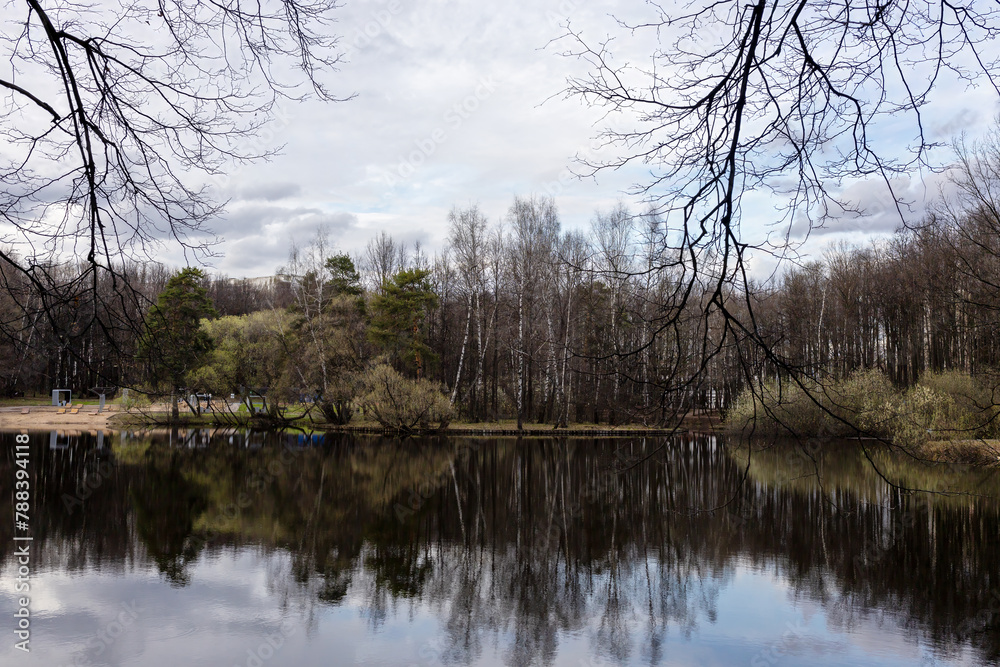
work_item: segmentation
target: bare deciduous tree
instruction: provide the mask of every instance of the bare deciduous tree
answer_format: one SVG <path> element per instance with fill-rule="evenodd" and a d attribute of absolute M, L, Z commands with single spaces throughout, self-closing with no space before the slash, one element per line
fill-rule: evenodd
<path fill-rule="evenodd" d="M 467 348 L 472 340 L 472 323 L 475 322 L 475 346 L 476 362 L 474 378 L 475 392 L 471 397 L 472 412 L 479 415 L 483 381 L 483 322 L 482 313 L 486 287 L 486 258 L 488 235 L 488 221 L 476 205 L 463 209 L 453 208 L 448 217 L 449 227 L 449 247 L 454 254 L 459 276 L 459 289 L 466 301 L 466 321 L 457 371 L 451 398 L 453 404 L 458 395 Z"/>
<path fill-rule="evenodd" d="M 552 198 L 539 197 L 523 198 L 517 196 L 508 213 L 512 229 L 509 250 L 508 262 L 513 280 L 516 302 L 517 336 L 516 348 L 513 352 L 516 371 L 516 384 L 515 393 L 518 429 L 522 429 L 526 402 L 530 402 L 530 397 L 526 397 L 526 393 L 530 393 L 531 370 L 530 366 L 534 359 L 534 351 L 531 345 L 535 326 L 533 311 L 544 301 L 540 291 L 549 283 L 547 279 L 552 270 L 555 246 L 559 236 L 560 224 L 555 203 Z"/>
<path fill-rule="evenodd" d="M 366 246 L 364 258 L 364 269 L 368 277 L 369 287 L 373 292 L 383 293 L 383 285 L 398 271 L 406 266 L 406 248 L 404 243 L 399 243 L 389 234 L 382 229 L 379 234 L 370 240 Z"/>
<path fill-rule="evenodd" d="M 338 63 L 337 39 L 330 31 L 336 0 L 298 0 L 249 4 L 230 1 L 195 3 L 167 0 L 151 4 L 62 2 L 58 4 L 29 0 L 7 3 L 2 10 L 0 89 L 3 118 L 0 128 L 6 147 L 0 159 L 0 216 L 4 224 L 1 257 L 36 286 L 46 318 L 63 303 L 79 302 L 84 294 L 140 303 L 141 295 L 130 289 L 122 259 L 148 259 L 166 243 L 177 242 L 191 260 L 209 254 L 215 239 L 207 223 L 222 210 L 206 180 L 223 175 L 233 165 L 269 156 L 251 140 L 273 116 L 279 98 L 299 99 L 307 95 L 334 100 L 323 79 Z M 107 317 L 108 305 L 91 298 L 89 311 L 76 314 L 76 328 L 106 330 L 132 324 Z M 67 284 L 56 284 L 52 267 L 71 260 L 82 260 L 85 268 Z M 103 275 L 114 285 L 110 291 L 96 289 Z"/>
<path fill-rule="evenodd" d="M 860 214 L 858 206 L 838 194 L 843 179 L 880 179 L 903 220 L 903 202 L 893 190 L 893 177 L 923 167 L 937 168 L 930 153 L 935 144 L 925 129 L 925 109 L 940 83 L 981 84 L 995 92 L 1000 63 L 989 51 L 1000 30 L 1000 8 L 982 2 L 836 3 L 820 0 L 759 0 L 749 3 L 727 1 L 652 5 L 650 21 L 618 24 L 626 35 L 649 34 L 658 42 L 644 67 L 616 57 L 612 38 L 596 44 L 569 27 L 565 54 L 587 63 L 590 74 L 569 80 L 567 92 L 605 110 L 610 123 L 601 135 L 606 144 L 618 149 L 615 158 L 583 161 L 587 174 L 637 163 L 650 166 L 653 177 L 635 187 L 664 221 L 657 261 L 640 271 L 680 273 L 678 286 L 667 295 L 651 337 L 667 331 L 689 311 L 717 324 L 700 330 L 717 332 L 699 354 L 705 360 L 722 353 L 728 339 L 756 346 L 761 354 L 796 378 L 809 370 L 794 366 L 770 345 L 754 315 L 754 286 L 749 274 L 748 255 L 770 253 L 783 257 L 794 250 L 788 238 L 793 224 L 808 229 L 832 216 Z M 772 194 L 774 229 L 767 239 L 754 239 L 741 228 L 745 193 L 757 190 Z M 892 123 L 891 142 L 878 134 Z M 637 354 L 653 343 L 647 339 L 634 348 Z M 704 288 L 705 299 L 691 298 Z"/>

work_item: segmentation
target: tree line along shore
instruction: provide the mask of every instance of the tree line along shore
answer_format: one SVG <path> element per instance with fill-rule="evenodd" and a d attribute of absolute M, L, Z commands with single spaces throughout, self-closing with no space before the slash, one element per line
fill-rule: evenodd
<path fill-rule="evenodd" d="M 226 396 L 275 421 L 300 419 L 336 426 L 371 425 L 405 432 L 464 423 L 513 423 L 515 431 L 536 424 L 559 430 L 579 423 L 598 430 L 636 423 L 648 428 L 672 428 L 687 414 L 724 416 L 731 428 L 761 432 L 780 424 L 802 435 L 853 433 L 912 443 L 995 438 L 1000 332 L 1000 221 L 988 196 L 997 161 L 995 146 L 955 147 L 961 159 L 954 181 L 958 195 L 942 202 L 925 219 L 865 246 L 832 246 L 816 261 L 792 265 L 774 280 L 738 283 L 688 280 L 689 267 L 670 255 L 669 224 L 654 211 L 635 212 L 623 204 L 595 213 L 587 230 L 563 230 L 553 197 L 516 197 L 508 210 L 493 221 L 476 204 L 451 210 L 447 244 L 433 255 L 381 232 L 354 256 L 336 247 L 322 229 L 268 279 L 235 279 L 189 267 L 176 273 L 156 263 L 122 265 L 133 299 L 113 284 L 82 285 L 74 265 L 48 266 L 48 289 L 9 272 L 0 300 L 5 337 L 0 342 L 0 387 L 8 397 L 71 387 L 79 396 L 95 386 L 129 387 L 125 408 L 135 414 L 166 401 L 177 419 L 185 402 L 200 395 Z M 862 405 L 845 396 L 856 390 L 878 402 Z M 707 254 L 699 270 L 710 277 L 715 259 Z"/>

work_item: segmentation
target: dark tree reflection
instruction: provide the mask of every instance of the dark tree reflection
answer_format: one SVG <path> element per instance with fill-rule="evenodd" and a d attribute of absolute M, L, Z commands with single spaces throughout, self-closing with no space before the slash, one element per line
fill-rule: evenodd
<path fill-rule="evenodd" d="M 468 664 L 493 651 L 509 665 L 552 664 L 567 636 L 584 638 L 593 654 L 613 664 L 664 664 L 670 639 L 689 638 L 720 619 L 720 597 L 740 571 L 765 572 L 783 582 L 792 598 L 824 606 L 829 625 L 847 631 L 875 617 L 951 654 L 973 646 L 983 661 L 1000 659 L 1000 513 L 994 499 L 1000 486 L 991 471 L 927 467 L 912 461 L 883 458 L 879 468 L 914 486 L 974 492 L 970 495 L 908 494 L 885 485 L 856 446 L 831 443 L 805 462 L 800 447 L 772 446 L 761 451 L 699 435 L 664 443 L 639 439 L 393 439 L 333 436 L 303 445 L 294 436 L 214 434 L 205 448 L 178 446 L 168 436 L 115 438 L 114 447 L 99 447 L 92 436 L 80 435 L 67 449 L 51 450 L 38 437 L 37 543 L 42 561 L 58 567 L 114 566 L 133 561 L 152 563 L 176 586 L 190 582 L 198 557 L 249 548 L 284 562 L 267 581 L 276 598 L 309 607 L 358 603 L 375 629 L 389 617 L 422 609 L 436 615 L 443 633 L 432 657 L 446 664 Z M 72 512 L 65 509 L 64 496 L 97 468 L 103 481 Z M 0 502 L 9 503 L 9 489 L 0 488 Z M 8 559 L 10 539 L 0 539 Z M 10 472 L 9 452 L 0 462 Z"/>
<path fill-rule="evenodd" d="M 197 558 L 200 548 L 199 542 L 192 539 L 195 519 L 203 513 L 208 506 L 206 489 L 186 476 L 176 455 L 171 455 L 164 466 L 154 458 L 148 461 L 145 473 L 131 490 L 137 536 L 146 547 L 148 555 L 172 584 L 182 586 L 189 583 L 187 565 Z"/>

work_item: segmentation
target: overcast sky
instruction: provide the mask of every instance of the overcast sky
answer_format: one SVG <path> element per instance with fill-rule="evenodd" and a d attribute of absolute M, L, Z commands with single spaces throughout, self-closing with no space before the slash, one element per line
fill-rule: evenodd
<path fill-rule="evenodd" d="M 602 0 L 513 0 L 487 12 L 482 4 L 437 0 L 347 0 L 336 27 L 348 45 L 348 58 L 335 80 L 338 94 L 356 94 L 351 101 L 335 104 L 286 104 L 262 140 L 265 146 L 284 144 L 284 153 L 270 162 L 237 170 L 217 186 L 232 202 L 215 229 L 224 239 L 213 267 L 234 276 L 270 275 L 285 262 L 291 241 L 306 244 L 319 226 L 326 226 L 338 248 L 355 253 L 382 228 L 405 242 L 420 241 L 431 254 L 444 246 L 447 213 L 452 206 L 476 203 L 494 222 L 503 216 L 515 195 L 554 194 L 565 228 L 586 228 L 596 208 L 608 209 L 623 197 L 638 211 L 641 204 L 624 196 L 631 184 L 649 179 L 641 165 L 586 180 L 568 178 L 574 154 L 591 155 L 602 112 L 561 96 L 568 75 L 582 73 L 580 62 L 560 56 L 561 46 L 546 44 L 565 32 L 561 26 L 567 19 L 590 40 L 617 33 L 616 55 L 647 58 L 652 45 L 625 38 L 610 15 L 623 15 L 621 4 Z M 898 214 L 886 206 L 884 185 L 845 184 L 849 196 L 868 208 L 869 215 L 842 220 L 813 233 L 806 250 L 817 254 L 833 240 L 863 241 L 872 233 L 887 233 L 899 224 Z M 997 107 L 986 91 L 955 89 L 931 106 L 931 135 L 941 140 L 963 130 L 976 136 L 991 123 Z M 748 196 L 743 205 L 747 233 L 764 232 L 773 203 L 769 196 Z M 920 216 L 922 199 L 935 196 L 941 177 L 916 174 L 897 184 L 918 204 L 910 216 Z"/>

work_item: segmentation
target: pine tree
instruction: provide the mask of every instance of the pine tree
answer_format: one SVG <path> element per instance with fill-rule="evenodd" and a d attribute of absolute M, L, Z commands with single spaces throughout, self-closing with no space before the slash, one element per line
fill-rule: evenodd
<path fill-rule="evenodd" d="M 168 389 L 171 395 L 172 417 L 178 418 L 178 393 L 186 384 L 187 374 L 198 367 L 206 354 L 212 350 L 212 340 L 199 324 L 203 318 L 216 318 L 217 314 L 206 289 L 202 284 L 206 276 L 200 269 L 188 267 L 171 277 L 147 316 L 146 331 L 139 343 L 139 355 L 146 368 L 148 380 L 156 389 Z"/>
<path fill-rule="evenodd" d="M 437 307 L 438 299 L 429 280 L 430 271 L 425 269 L 405 269 L 398 272 L 383 284 L 382 292 L 372 300 L 372 318 L 369 330 L 369 339 L 389 354 L 393 362 L 413 369 L 418 378 L 422 376 L 427 365 L 438 358 L 426 343 L 426 316 L 429 311 Z"/>

